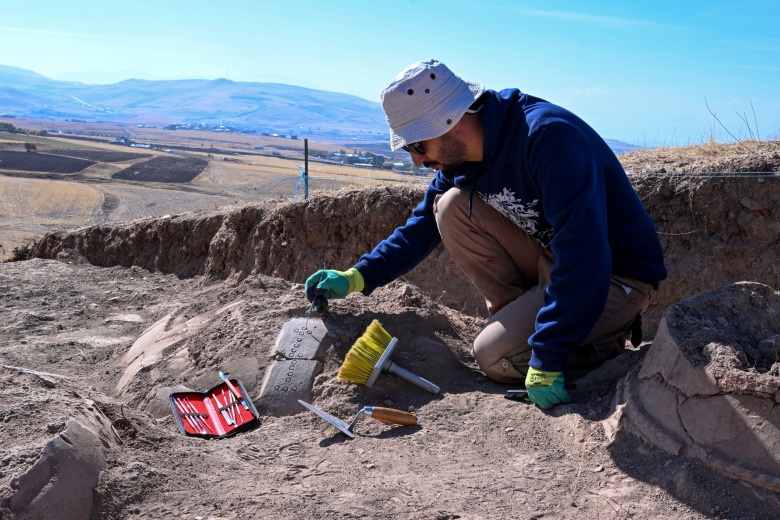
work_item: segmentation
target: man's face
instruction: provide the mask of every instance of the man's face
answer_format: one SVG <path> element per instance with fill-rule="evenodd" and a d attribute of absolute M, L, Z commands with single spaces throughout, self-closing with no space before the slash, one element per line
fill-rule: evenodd
<path fill-rule="evenodd" d="M 421 142 L 419 147 L 426 153 L 422 154 L 410 152 L 415 165 L 441 170 L 444 176 L 451 180 L 455 177 L 455 172 L 466 160 L 466 144 L 456 137 L 448 133 L 439 137 Z"/>

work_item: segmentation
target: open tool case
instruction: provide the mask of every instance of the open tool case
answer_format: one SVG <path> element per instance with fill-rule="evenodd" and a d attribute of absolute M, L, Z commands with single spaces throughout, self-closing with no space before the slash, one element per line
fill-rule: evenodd
<path fill-rule="evenodd" d="M 243 384 L 240 380 L 230 379 L 233 387 L 240 395 L 234 395 L 228 383 L 224 382 L 204 392 L 178 392 L 170 394 L 169 401 L 178 429 L 185 435 L 206 438 L 218 438 L 227 437 L 248 429 L 252 427 L 259 422 L 259 415 Z"/>

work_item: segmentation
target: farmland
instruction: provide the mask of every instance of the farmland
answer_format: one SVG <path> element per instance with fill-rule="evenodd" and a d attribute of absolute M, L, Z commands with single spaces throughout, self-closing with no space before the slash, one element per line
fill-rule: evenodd
<path fill-rule="evenodd" d="M 14 249 L 39 238 L 51 228 L 74 228 L 97 223 L 116 223 L 166 215 L 213 209 L 231 204 L 272 200 L 291 201 L 303 198 L 304 186 L 300 183 L 304 160 L 304 141 L 276 137 L 183 130 L 169 130 L 102 124 L 56 123 L 63 133 L 50 133 L 46 136 L 0 133 L 0 261 L 12 258 Z M 426 183 L 427 178 L 384 170 L 354 167 L 315 159 L 309 161 L 309 193 L 328 192 L 347 186 L 368 186 Z M 357 148 L 336 143 L 309 143 L 310 156 L 347 150 L 350 154 Z M 51 129 L 48 121 L 13 121 L 16 126 L 29 130 Z M 118 138 L 146 144 L 149 149 L 110 142 Z M 35 144 L 35 151 L 25 152 L 25 143 Z"/>
<path fill-rule="evenodd" d="M 85 224 L 94 222 L 99 213 L 105 197 L 101 191 L 85 184 L 55 180 L 30 179 L 21 177 L 0 176 L 0 233 L 2 248 L 0 252 L 11 253 L 13 247 L 28 243 L 40 236 L 53 227 L 69 227 L 74 221 Z"/>

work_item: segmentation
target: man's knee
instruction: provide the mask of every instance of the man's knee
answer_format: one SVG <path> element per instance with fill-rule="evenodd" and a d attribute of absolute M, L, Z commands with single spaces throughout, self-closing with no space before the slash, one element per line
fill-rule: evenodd
<path fill-rule="evenodd" d="M 434 213 L 438 227 L 441 231 L 442 226 L 446 226 L 451 222 L 459 215 L 467 215 L 469 194 L 457 188 L 452 188 L 446 192 L 437 196 L 434 203 Z"/>
<path fill-rule="evenodd" d="M 523 383 L 528 369 L 528 364 L 530 360 L 530 350 L 513 355 L 509 355 L 512 349 L 497 347 L 496 345 L 485 342 L 480 342 L 479 335 L 474 344 L 474 354 L 475 360 L 480 369 L 486 376 L 495 381 L 502 383 Z"/>
<path fill-rule="evenodd" d="M 488 366 L 478 362 L 480 369 L 486 376 L 495 381 L 501 383 L 515 383 L 519 384 L 525 381 L 525 376 L 520 372 L 506 359 L 500 359 L 499 361 Z"/>

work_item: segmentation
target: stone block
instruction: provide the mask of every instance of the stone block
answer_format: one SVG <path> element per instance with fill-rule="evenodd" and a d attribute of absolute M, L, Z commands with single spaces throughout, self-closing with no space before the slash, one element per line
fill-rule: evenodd
<path fill-rule="evenodd" d="M 322 360 L 328 345 L 328 331 L 321 319 L 309 319 L 307 324 L 306 318 L 296 318 L 286 322 L 276 340 L 273 352 L 278 357 L 289 359 Z"/>
<path fill-rule="evenodd" d="M 322 363 L 316 360 L 296 359 L 281 359 L 267 369 L 262 385 L 259 398 L 253 401 L 261 413 L 278 417 L 297 414 L 302 410 L 298 400 L 311 401 L 311 394 L 314 377 L 322 371 Z"/>
<path fill-rule="evenodd" d="M 322 320 L 316 319 L 294 318 L 284 325 L 278 336 L 272 352 L 276 360 L 266 371 L 262 384 L 259 398 L 253 402 L 261 413 L 276 416 L 294 415 L 302 410 L 297 400 L 311 401 L 311 394 L 314 378 L 322 371 L 324 354 L 333 339 Z"/>

